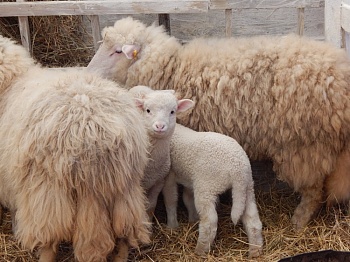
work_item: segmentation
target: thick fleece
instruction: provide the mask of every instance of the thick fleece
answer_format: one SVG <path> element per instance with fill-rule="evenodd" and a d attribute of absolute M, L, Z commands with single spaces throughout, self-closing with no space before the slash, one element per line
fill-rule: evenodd
<path fill-rule="evenodd" d="M 149 243 L 150 225 L 146 211 L 146 199 L 141 183 L 144 169 L 147 164 L 149 143 L 145 126 L 131 95 L 115 83 L 73 68 L 65 70 L 49 70 L 36 65 L 24 48 L 7 39 L 0 37 L 0 84 L 1 90 L 0 109 L 0 203 L 11 210 L 14 223 L 14 235 L 25 248 L 32 249 L 37 247 L 40 251 L 40 262 L 48 262 L 55 261 L 57 246 L 62 241 L 72 241 L 75 258 L 79 261 L 105 261 L 115 248 L 116 241 L 120 241 L 119 254 L 114 257 L 114 261 L 127 261 L 128 245 L 136 247 L 141 243 Z"/>

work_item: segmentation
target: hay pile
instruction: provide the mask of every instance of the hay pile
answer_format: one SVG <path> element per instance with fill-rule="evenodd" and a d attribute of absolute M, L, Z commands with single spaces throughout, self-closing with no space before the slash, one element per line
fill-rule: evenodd
<path fill-rule="evenodd" d="M 182 202 L 179 211 L 180 228 L 176 230 L 170 230 L 165 227 L 166 217 L 164 206 L 161 198 L 157 207 L 153 229 L 152 243 L 148 246 L 144 246 L 139 250 L 133 250 L 129 257 L 130 261 L 180 261 L 184 262 L 207 261 L 273 261 L 303 253 L 329 249 L 350 251 L 350 217 L 340 208 L 328 211 L 322 209 L 315 219 L 302 232 L 296 233 L 290 224 L 290 220 L 294 210 L 299 201 L 298 196 L 282 183 L 276 180 L 269 169 L 265 170 L 255 170 L 254 174 L 257 202 L 263 224 L 263 233 L 265 244 L 264 253 L 260 258 L 252 260 L 247 259 L 248 252 L 247 239 L 241 224 L 235 227 L 230 220 L 230 196 L 226 194 L 222 196 L 218 206 L 219 220 L 218 234 L 214 244 L 213 251 L 205 257 L 198 257 L 193 253 L 198 235 L 196 224 L 187 224 L 187 215 Z M 18 246 L 11 233 L 11 216 L 6 212 L 5 222 L 0 229 L 0 261 L 15 261 L 32 262 L 37 261 L 34 254 Z M 60 245 L 57 262 L 73 262 L 72 247 L 68 242 Z M 330 262 L 339 260 L 326 260 Z"/>
<path fill-rule="evenodd" d="M 86 66 L 93 55 L 94 51 L 92 38 L 86 27 L 82 16 L 43 16 L 41 17 L 29 17 L 29 23 L 31 39 L 32 53 L 34 58 L 42 64 L 46 66 L 53 67 Z M 21 43 L 17 17 L 0 17 L 0 35 L 14 39 Z M 16 2 L 12 0 L 0 0 L 0 2 Z"/>

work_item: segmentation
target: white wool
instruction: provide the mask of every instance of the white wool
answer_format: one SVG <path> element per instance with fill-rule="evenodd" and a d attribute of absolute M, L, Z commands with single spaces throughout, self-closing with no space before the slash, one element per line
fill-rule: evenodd
<path fill-rule="evenodd" d="M 248 236 L 250 247 L 250 257 L 258 256 L 261 252 L 263 243 L 262 232 L 262 226 L 255 201 L 252 173 L 249 159 L 241 146 L 233 139 L 229 137 L 218 133 L 210 132 L 197 132 L 181 125 L 177 124 L 171 142 L 171 172 L 166 181 L 163 191 L 165 204 L 167 211 L 167 223 L 169 227 L 173 228 L 178 226 L 176 211 L 177 195 L 177 183 L 184 185 L 184 201 L 189 213 L 189 219 L 192 223 L 197 219 L 199 213 L 199 235 L 196 249 L 196 253 L 201 254 L 209 251 L 215 237 L 217 228 L 217 214 L 215 209 L 215 205 L 219 195 L 230 189 L 232 190 L 232 204 L 231 219 L 235 225 L 241 218 Z"/>

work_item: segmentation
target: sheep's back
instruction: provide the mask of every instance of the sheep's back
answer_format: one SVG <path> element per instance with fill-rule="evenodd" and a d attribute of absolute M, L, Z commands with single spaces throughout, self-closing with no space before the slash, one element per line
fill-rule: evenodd
<path fill-rule="evenodd" d="M 32 248 L 43 243 L 48 243 L 60 240 L 71 240 L 78 206 L 77 200 L 88 196 L 98 202 L 105 213 L 107 207 L 112 208 L 116 197 L 130 194 L 130 188 L 138 188 L 147 162 L 148 139 L 146 131 L 132 99 L 127 93 L 112 82 L 96 78 L 80 72 L 54 72 L 36 69 L 31 71 L 11 88 L 5 95 L 3 102 L 4 111 L 0 119 L 0 167 L 1 179 L 7 182 L 7 190 L 12 193 L 13 199 L 9 199 L 18 209 L 16 216 L 19 222 L 17 236 L 26 247 Z M 5 192 L 1 192 L 3 198 Z"/>
<path fill-rule="evenodd" d="M 181 96 L 195 100 L 196 105 L 192 113 L 180 119 L 180 123 L 199 131 L 214 131 L 231 136 L 239 142 L 253 159 L 275 156 L 275 149 L 287 146 L 295 147 L 312 145 L 317 141 L 323 141 L 319 150 L 327 150 L 333 152 L 337 152 L 344 146 L 344 142 L 349 135 L 350 123 L 350 104 L 349 99 L 350 63 L 346 56 L 345 52 L 333 48 L 327 44 L 301 38 L 297 36 L 288 36 L 284 37 L 259 37 L 243 39 L 197 39 L 184 46 L 179 53 L 179 67 L 175 70 L 173 76 L 175 88 Z"/>

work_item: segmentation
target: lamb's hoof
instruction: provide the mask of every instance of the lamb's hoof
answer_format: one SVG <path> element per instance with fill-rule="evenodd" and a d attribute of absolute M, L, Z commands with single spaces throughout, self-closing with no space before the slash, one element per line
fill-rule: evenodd
<path fill-rule="evenodd" d="M 254 246 L 252 247 L 250 247 L 249 251 L 249 255 L 248 257 L 249 259 L 258 257 L 262 255 L 262 247 Z"/>
<path fill-rule="evenodd" d="M 195 254 L 199 256 L 204 256 L 209 252 L 209 248 L 207 248 L 207 246 L 200 243 L 197 243 L 197 245 L 195 249 Z"/>

